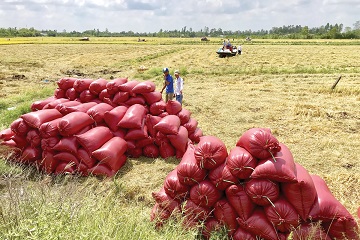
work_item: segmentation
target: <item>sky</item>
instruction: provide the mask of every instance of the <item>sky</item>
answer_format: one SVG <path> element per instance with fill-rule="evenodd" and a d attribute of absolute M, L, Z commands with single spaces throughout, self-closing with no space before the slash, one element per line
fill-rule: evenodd
<path fill-rule="evenodd" d="M 131 31 L 140 33 L 157 32 L 161 30 L 180 30 L 185 27 L 194 31 L 204 30 L 205 27 L 232 31 L 257 30 L 269 30 L 273 27 L 278 27 L 292 25 L 298 25 L 311 27 L 319 27 L 328 23 L 333 24 L 342 24 L 346 27 L 353 27 L 355 22 L 360 21 L 360 0 L 226 0 L 104 0 L 0 0 L 0 28 L 34 28 L 38 30 L 77 31 L 81 32 L 87 30 L 98 29 L 102 31 L 107 30 L 111 32 Z"/>

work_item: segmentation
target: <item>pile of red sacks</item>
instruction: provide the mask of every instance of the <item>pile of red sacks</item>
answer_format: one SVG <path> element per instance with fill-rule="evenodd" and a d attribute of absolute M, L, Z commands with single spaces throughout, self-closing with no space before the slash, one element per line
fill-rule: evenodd
<path fill-rule="evenodd" d="M 238 240 L 263 239 L 270 240 L 287 239 L 291 233 L 294 240 L 313 239 L 359 239 L 357 222 L 347 210 L 332 194 L 324 181 L 319 176 L 309 174 L 307 170 L 294 161 L 292 154 L 288 148 L 274 137 L 269 129 L 259 128 L 253 128 L 245 132 L 239 139 L 235 147 L 228 152 L 223 142 L 214 136 L 202 136 L 197 146 L 190 143 L 180 163 L 173 171 L 168 174 L 160 191 L 152 193 L 155 203 L 151 213 L 151 220 L 156 222 L 156 227 L 161 227 L 172 214 L 181 214 L 183 218 L 183 225 L 187 228 L 200 228 L 201 233 L 206 239 L 210 238 L 212 232 L 224 227 L 228 230 L 228 234 L 231 239 Z"/>
<path fill-rule="evenodd" d="M 102 79 L 94 80 L 90 79 L 62 78 L 57 82 L 58 87 L 52 96 L 44 100 L 34 102 L 31 106 L 31 112 L 24 114 L 14 121 L 9 128 L 0 132 L 0 140 L 2 145 L 6 145 L 18 150 L 18 154 L 15 161 L 36 166 L 47 173 L 71 173 L 113 176 L 125 163 L 128 156 L 135 158 L 142 156 L 154 158 L 160 157 L 165 158 L 175 156 L 180 159 L 186 150 L 188 141 L 197 143 L 203 132 L 197 127 L 198 123 L 191 115 L 190 111 L 186 110 L 176 101 L 163 102 L 161 93 L 155 90 L 155 84 L 149 80 L 141 82 L 134 80 L 130 81 L 126 78 L 120 78 L 109 81 Z"/>

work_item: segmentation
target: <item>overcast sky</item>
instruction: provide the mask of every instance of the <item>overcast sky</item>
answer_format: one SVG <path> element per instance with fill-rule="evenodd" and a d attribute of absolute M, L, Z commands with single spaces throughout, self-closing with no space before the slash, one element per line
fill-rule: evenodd
<path fill-rule="evenodd" d="M 33 27 L 38 30 L 77 31 L 96 29 L 103 31 L 107 29 L 111 32 L 131 31 L 138 32 L 157 32 L 161 29 L 166 30 L 180 30 L 184 27 L 191 28 L 195 31 L 201 30 L 205 27 L 227 30 L 269 30 L 273 27 L 279 27 L 285 25 L 297 25 L 313 27 L 318 27 L 322 25 L 341 23 L 346 27 L 352 27 L 355 22 L 360 20 L 360 0 L 226 0 L 102 0 L 0 0 L 0 28 L 16 27 L 21 28 L 28 28 Z"/>

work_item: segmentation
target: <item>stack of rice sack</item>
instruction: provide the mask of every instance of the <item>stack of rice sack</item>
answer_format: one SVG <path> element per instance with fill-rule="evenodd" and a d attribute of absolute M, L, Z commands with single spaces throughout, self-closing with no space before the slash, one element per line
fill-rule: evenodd
<path fill-rule="evenodd" d="M 164 158 L 175 156 L 180 159 L 186 150 L 188 141 L 197 143 L 202 134 L 197 121 L 191 117 L 191 113 L 175 101 L 164 102 L 161 93 L 155 90 L 155 84 L 150 81 L 139 82 L 135 80 L 129 81 L 125 78 L 120 78 L 109 81 L 102 79 L 95 80 L 89 79 L 63 78 L 57 81 L 58 87 L 52 96 L 44 100 L 34 102 L 31 106 L 31 112 L 24 114 L 14 121 L 9 128 L 0 132 L 1 144 L 9 146 L 19 150 L 19 156 L 14 160 L 26 164 L 34 164 L 47 173 L 78 173 L 84 175 L 90 174 L 112 176 L 125 164 L 128 156 L 135 157 L 145 156 L 155 158 L 160 156 Z"/>
<path fill-rule="evenodd" d="M 221 140 L 213 136 L 203 136 L 196 146 L 190 143 L 180 163 L 173 171 L 168 174 L 160 191 L 152 193 L 155 203 L 150 217 L 159 228 L 173 213 L 181 213 L 184 217 L 183 225 L 187 228 L 197 228 L 201 226 L 202 235 L 206 238 L 210 238 L 211 232 L 225 226 L 231 239 L 239 240 L 262 239 L 270 240 L 287 239 L 291 232 L 294 240 L 307 239 L 360 239 L 356 233 L 358 227 L 356 221 L 340 202 L 335 199 L 324 181 L 318 175 L 311 175 L 300 165 L 294 162 L 293 156 L 288 148 L 274 137 L 269 129 L 259 128 L 254 128 L 248 130 L 241 136 L 236 145 L 229 153 Z"/>

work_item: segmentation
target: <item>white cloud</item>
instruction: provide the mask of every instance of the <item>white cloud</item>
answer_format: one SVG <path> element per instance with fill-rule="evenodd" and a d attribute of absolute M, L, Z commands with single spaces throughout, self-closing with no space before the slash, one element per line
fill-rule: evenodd
<path fill-rule="evenodd" d="M 0 4 L 0 27 L 4 28 L 13 27 L 33 27 L 37 29 L 49 29 L 61 31 L 65 28 L 68 32 L 74 30 L 81 31 L 98 28 L 104 31 L 106 27 L 111 31 L 157 32 L 159 29 L 168 30 L 180 29 L 185 26 L 198 30 L 202 29 L 206 26 L 210 28 L 221 28 L 225 30 L 253 30 L 268 29 L 285 25 L 299 25 L 313 27 L 329 24 L 342 23 L 346 26 L 351 26 L 359 20 L 360 2 L 356 0 L 280 0 L 276 1 L 258 0 L 225 0 L 186 0 L 182 1 L 174 0 L 2 0 Z"/>

